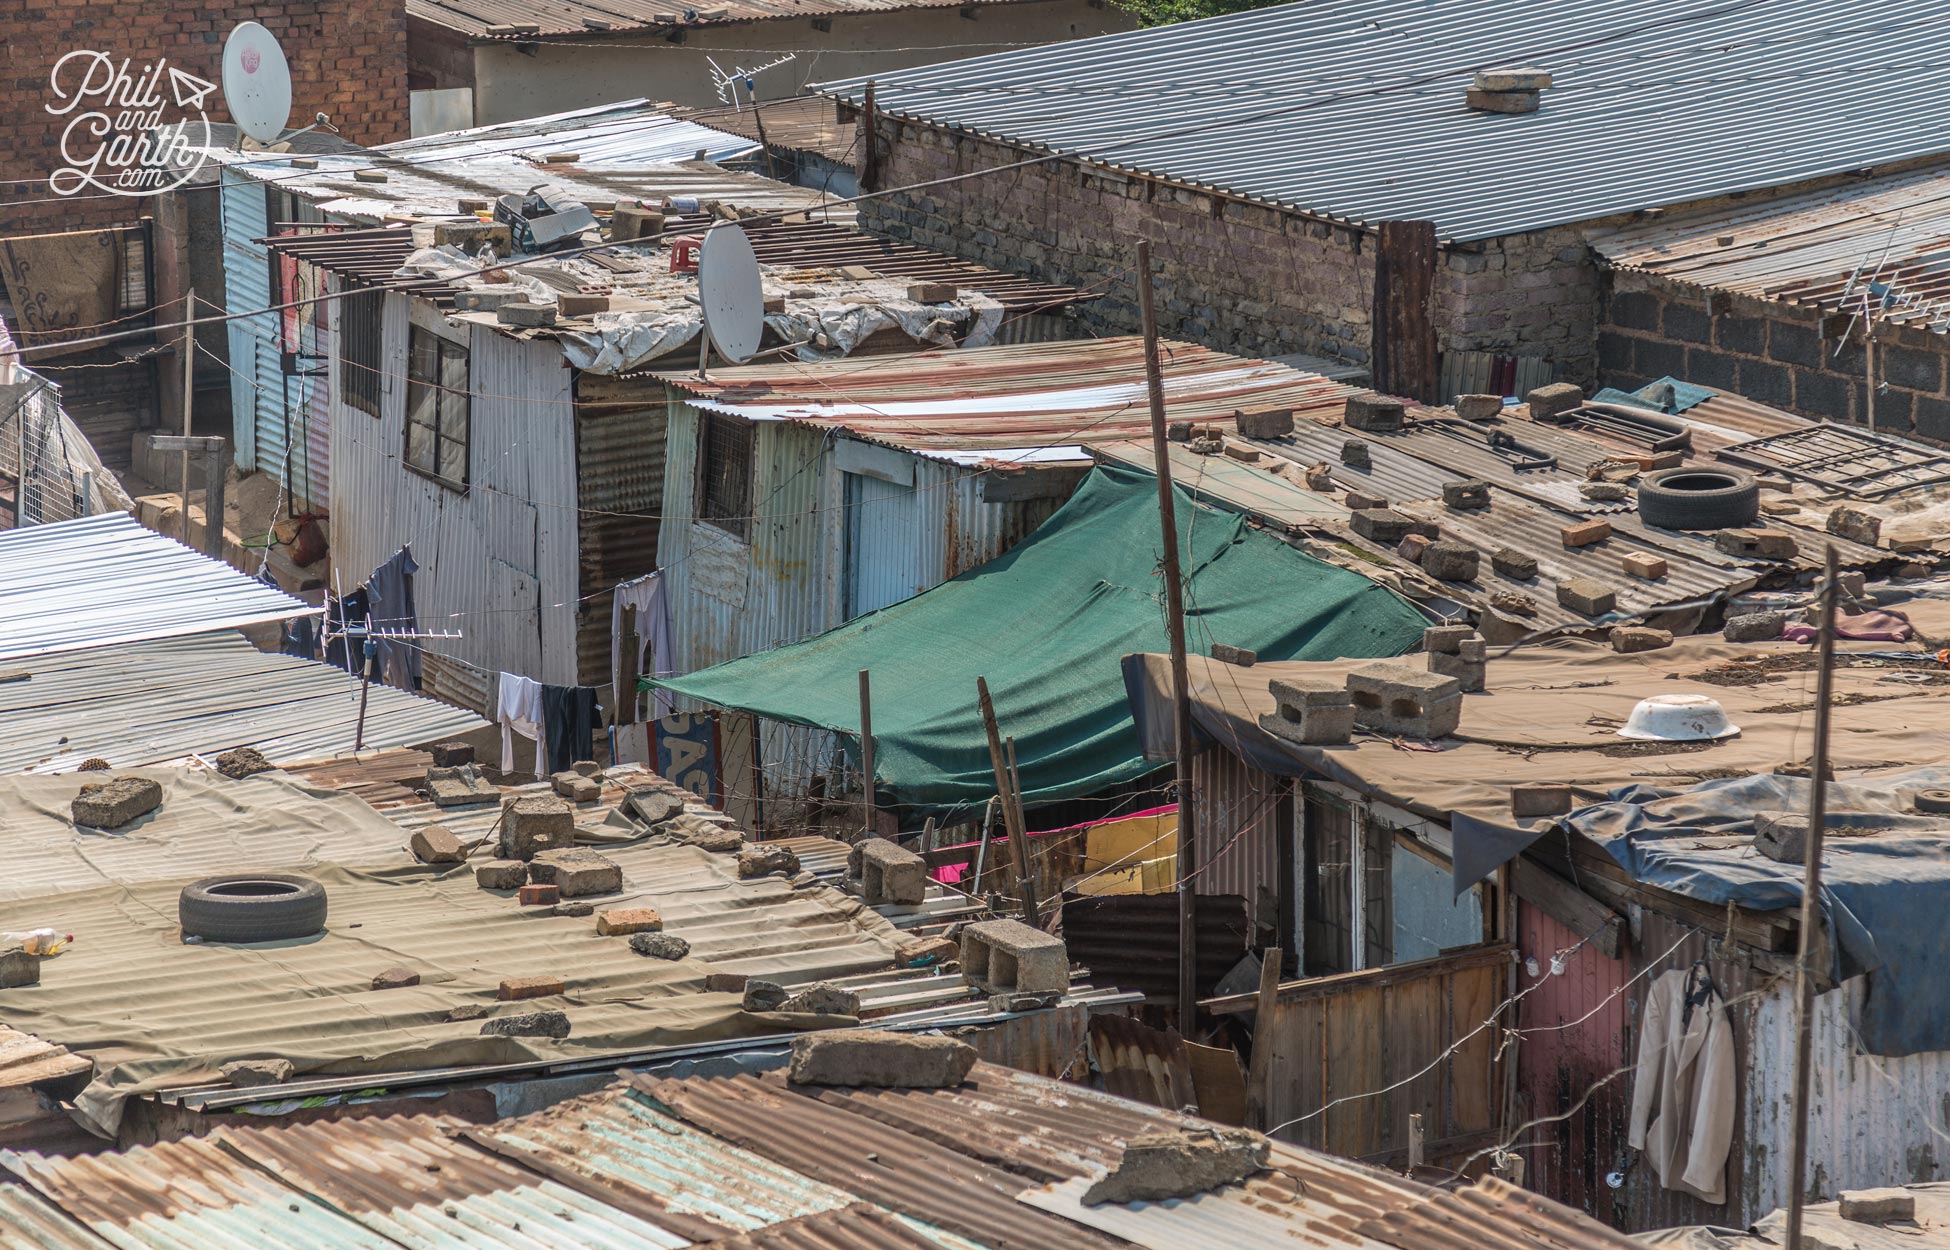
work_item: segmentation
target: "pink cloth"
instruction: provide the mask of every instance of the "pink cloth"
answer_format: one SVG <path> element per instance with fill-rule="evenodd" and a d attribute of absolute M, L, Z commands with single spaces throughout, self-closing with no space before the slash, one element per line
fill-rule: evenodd
<path fill-rule="evenodd" d="M 1834 622 L 1837 637 L 1846 640 L 1869 641 L 1908 642 L 1916 631 L 1904 614 L 1890 610 L 1872 610 L 1854 614 L 1837 611 Z M 1797 623 L 1784 629 L 1783 638 L 1798 643 L 1811 643 L 1819 636 L 1816 625 Z"/>

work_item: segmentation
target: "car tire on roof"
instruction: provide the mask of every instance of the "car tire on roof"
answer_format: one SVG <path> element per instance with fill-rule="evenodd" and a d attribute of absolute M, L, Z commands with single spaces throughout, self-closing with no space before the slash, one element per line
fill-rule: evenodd
<path fill-rule="evenodd" d="M 1655 472 L 1644 478 L 1638 490 L 1638 511 L 1645 524 L 1670 530 L 1714 530 L 1751 525 L 1759 516 L 1759 490 L 1752 475 L 1724 468 L 1682 467 Z"/>
<path fill-rule="evenodd" d="M 327 912 L 327 897 L 323 885 L 307 878 L 274 872 L 217 876 L 196 881 L 183 889 L 179 899 L 179 917 L 184 937 L 224 943 L 257 943 L 313 936 L 324 929 Z"/>

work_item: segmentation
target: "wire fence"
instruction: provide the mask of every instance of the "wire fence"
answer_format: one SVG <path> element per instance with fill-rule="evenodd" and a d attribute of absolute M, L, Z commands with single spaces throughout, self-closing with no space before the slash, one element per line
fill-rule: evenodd
<path fill-rule="evenodd" d="M 0 529 L 46 524 L 112 511 L 132 511 L 135 505 L 116 477 L 106 469 L 88 440 L 63 409 L 58 386 L 27 370 L 17 370 L 15 381 L 0 384 Z"/>

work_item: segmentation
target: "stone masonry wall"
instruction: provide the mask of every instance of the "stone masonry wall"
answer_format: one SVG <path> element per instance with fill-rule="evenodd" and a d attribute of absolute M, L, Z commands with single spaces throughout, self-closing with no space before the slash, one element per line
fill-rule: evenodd
<path fill-rule="evenodd" d="M 1006 271 L 1103 293 L 1079 310 L 1089 329 L 1102 335 L 1138 331 L 1139 317 L 1130 271 L 1138 238 L 1152 241 L 1161 334 L 1255 357 L 1304 352 L 1365 366 L 1370 361 L 1374 234 L 1365 230 L 1143 179 L 1053 161 L 866 202 L 860 206 L 863 227 Z M 1434 314 L 1440 348 L 1548 357 L 1566 380 L 1588 382 L 1593 374 L 1598 278 L 1578 231 L 1567 228 L 1443 250 L 1436 277 Z M 894 188 L 1021 162 L 1037 153 L 931 127 L 882 118 L 880 187 Z"/>
<path fill-rule="evenodd" d="M 1728 391 L 1812 418 L 1864 425 L 1867 420 L 1866 355 L 1859 324 L 1845 345 L 1840 338 L 1852 322 L 1848 316 L 1825 316 L 1818 310 L 1690 287 L 1631 270 L 1609 274 L 1598 341 L 1601 382 L 1630 390 L 1667 375 Z M 1924 330 L 1882 326 L 1876 346 L 1878 387 L 1874 405 L 1877 429 L 1950 442 L 1950 340 Z"/>

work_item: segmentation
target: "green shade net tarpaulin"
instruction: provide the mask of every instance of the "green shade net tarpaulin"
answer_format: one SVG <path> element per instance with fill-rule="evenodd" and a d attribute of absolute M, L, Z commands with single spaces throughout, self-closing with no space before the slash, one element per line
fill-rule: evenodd
<path fill-rule="evenodd" d="M 975 678 L 986 677 L 1003 734 L 1014 738 L 1026 806 L 1094 793 L 1147 773 L 1125 693 L 1121 656 L 1167 650 L 1156 483 L 1148 473 L 1099 466 L 1056 514 L 1007 554 L 929 591 L 810 639 L 675 678 L 644 682 L 708 704 L 859 737 L 858 671 L 870 670 L 877 781 L 913 812 L 950 810 L 985 803 L 995 786 Z M 1404 599 L 1356 574 L 1322 562 L 1247 526 L 1242 517 L 1197 506 L 1180 490 L 1176 510 L 1186 577 L 1187 647 L 1206 654 L 1215 640 L 1255 650 L 1268 661 L 1397 656 L 1419 642 L 1425 621 Z"/>

